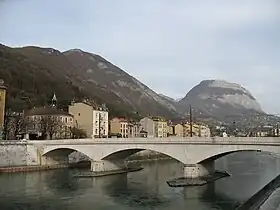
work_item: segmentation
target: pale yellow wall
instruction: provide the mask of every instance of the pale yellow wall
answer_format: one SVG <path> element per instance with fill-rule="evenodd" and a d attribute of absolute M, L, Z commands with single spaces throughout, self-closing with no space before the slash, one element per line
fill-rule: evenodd
<path fill-rule="evenodd" d="M 154 121 L 155 129 L 155 137 L 167 137 L 167 122 L 163 121 Z"/>
<path fill-rule="evenodd" d="M 127 138 L 128 136 L 128 122 L 122 122 L 120 123 L 121 133 L 123 138 Z"/>
<path fill-rule="evenodd" d="M 121 124 L 119 120 L 120 119 L 115 118 L 111 120 L 110 121 L 110 133 L 113 134 L 121 134 Z"/>
<path fill-rule="evenodd" d="M 6 89 L 4 88 L 0 88 L 0 128 L 3 128 L 4 124 L 5 109 L 6 93 Z"/>
<path fill-rule="evenodd" d="M 86 131 L 88 137 L 92 137 L 93 131 L 93 108 L 90 106 L 84 103 L 75 103 L 74 105 L 70 105 L 69 108 L 69 113 L 73 115 L 74 117 L 74 126 L 75 126 L 82 129 Z"/>
<path fill-rule="evenodd" d="M 177 136 L 184 137 L 186 135 L 185 132 L 186 129 L 185 128 L 182 124 L 179 124 L 175 125 L 175 135 Z"/>

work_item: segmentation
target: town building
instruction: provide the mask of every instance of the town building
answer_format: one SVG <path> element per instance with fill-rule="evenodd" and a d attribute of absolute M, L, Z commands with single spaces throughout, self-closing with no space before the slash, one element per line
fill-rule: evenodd
<path fill-rule="evenodd" d="M 192 136 L 205 137 L 209 137 L 211 136 L 211 132 L 209 127 L 208 126 L 194 123 L 192 123 L 192 130 L 191 127 L 190 123 L 186 123 L 185 125 L 184 123 L 185 129 L 185 136 L 191 136 L 191 129 L 192 131 Z"/>
<path fill-rule="evenodd" d="M 170 136 L 175 136 L 176 135 L 175 132 L 175 125 L 169 124 L 171 125 L 167 125 L 167 135 Z"/>
<path fill-rule="evenodd" d="M 187 135 L 187 129 L 185 125 L 180 123 L 181 124 L 176 124 L 174 127 L 174 134 L 177 136 L 182 137 L 186 137 Z"/>
<path fill-rule="evenodd" d="M 200 125 L 200 131 L 199 136 L 202 137 L 211 137 L 211 131 L 209 127 L 205 125 Z"/>
<path fill-rule="evenodd" d="M 128 137 L 132 138 L 139 137 L 140 137 L 140 130 L 141 124 L 138 122 L 137 122 L 132 121 L 128 123 Z"/>
<path fill-rule="evenodd" d="M 108 137 L 109 128 L 108 115 L 108 110 L 105 106 L 99 107 L 96 105 L 86 101 L 82 101 L 84 102 L 79 102 L 77 103 L 73 102 L 69 107 L 68 112 L 74 116 L 74 120 L 75 120 L 74 124 L 76 128 L 82 129 L 84 130 L 89 138 L 101 138 Z"/>
<path fill-rule="evenodd" d="M 2 80 L 0 80 L 0 139 L 4 138 L 3 137 L 2 135 L 4 127 L 5 115 L 5 111 L 6 95 L 6 89 L 7 89 L 4 85 L 4 81 Z"/>
<path fill-rule="evenodd" d="M 155 137 L 161 138 L 166 137 L 167 137 L 167 122 L 164 118 L 160 117 L 153 117 L 154 125 Z"/>
<path fill-rule="evenodd" d="M 110 120 L 110 136 L 115 136 L 123 138 L 128 138 L 130 132 L 129 129 L 129 122 L 126 118 L 120 117 L 115 117 Z M 131 132 L 132 134 L 132 131 Z"/>
<path fill-rule="evenodd" d="M 74 119 L 72 115 L 64 111 L 58 109 L 54 106 L 48 106 L 46 107 L 40 107 L 31 109 L 24 112 L 25 124 L 25 128 L 26 138 L 33 139 L 64 139 L 71 138 L 71 129 L 74 125 Z"/>
<path fill-rule="evenodd" d="M 145 117 L 141 119 L 139 123 L 140 123 L 140 129 L 141 137 L 145 137 L 150 138 L 157 136 L 155 134 L 155 124 L 153 120 L 154 119 L 152 119 L 148 117 Z"/>

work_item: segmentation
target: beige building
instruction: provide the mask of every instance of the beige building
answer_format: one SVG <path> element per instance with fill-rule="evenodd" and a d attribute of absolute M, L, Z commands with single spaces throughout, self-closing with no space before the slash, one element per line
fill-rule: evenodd
<path fill-rule="evenodd" d="M 174 132 L 176 136 L 182 137 L 186 137 L 187 135 L 187 129 L 185 125 L 183 124 L 176 124 L 174 127 Z"/>
<path fill-rule="evenodd" d="M 129 134 L 129 123 L 127 119 L 126 118 L 122 118 L 114 117 L 114 118 L 110 120 L 110 134 L 113 135 L 119 135 L 119 137 L 126 138 L 128 138 Z"/>
<path fill-rule="evenodd" d="M 0 80 L 0 129 L 1 133 L 3 128 L 4 128 L 5 111 L 6 95 L 6 89 L 8 89 L 4 86 L 4 82 L 1 78 Z"/>
<path fill-rule="evenodd" d="M 152 119 L 148 117 L 145 117 L 141 119 L 139 123 L 140 123 L 140 132 L 144 134 L 144 137 L 146 137 L 150 138 L 155 137 L 155 124 L 153 120 L 154 119 Z"/>
<path fill-rule="evenodd" d="M 167 122 L 164 118 L 160 117 L 154 117 L 153 120 L 154 121 L 154 125 L 155 137 L 161 138 L 166 137 L 167 137 L 167 133 L 168 131 L 167 126 Z"/>
<path fill-rule="evenodd" d="M 194 136 L 205 137 L 209 137 L 211 136 L 211 132 L 209 127 L 205 125 L 202 125 L 193 123 L 192 126 L 192 135 Z M 185 126 L 186 129 L 185 132 L 185 136 L 191 136 L 190 131 L 191 133 L 190 124 L 188 123 L 183 125 Z"/>
<path fill-rule="evenodd" d="M 95 106 L 85 102 L 81 102 L 79 103 L 72 103 L 69 107 L 69 113 L 73 115 L 75 120 L 74 125 L 78 128 L 82 129 L 86 131 L 88 137 L 93 138 L 104 137 L 108 137 L 109 124 L 108 119 L 108 110 L 104 107 L 93 107 Z"/>
<path fill-rule="evenodd" d="M 29 139 L 62 139 L 71 138 L 71 129 L 74 125 L 74 119 L 72 115 L 64 111 L 60 110 L 59 110 L 54 106 L 35 108 L 24 112 L 26 132 Z"/>

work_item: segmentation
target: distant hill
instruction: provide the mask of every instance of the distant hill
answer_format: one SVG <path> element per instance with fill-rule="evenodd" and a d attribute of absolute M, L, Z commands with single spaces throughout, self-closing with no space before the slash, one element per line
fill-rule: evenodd
<path fill-rule="evenodd" d="M 112 115 L 133 116 L 144 115 L 160 115 L 168 118 L 178 116 L 174 106 L 160 96 L 138 80 L 100 56 L 77 49 L 61 52 L 55 49 L 49 48 L 42 48 L 33 46 L 20 48 L 11 48 L 0 44 L 0 76 L 8 87 L 7 106 L 14 110 L 20 110 L 26 108 L 26 106 L 39 106 L 49 104 L 52 94 L 55 92 L 62 107 L 66 107 L 73 98 L 77 101 L 84 99 L 90 99 L 100 103 L 106 103 L 109 108 Z"/>
<path fill-rule="evenodd" d="M 196 116 L 200 116 L 206 118 L 214 118 L 218 119 L 223 120 L 230 118 L 253 115 L 260 115 L 265 114 L 260 105 L 250 92 L 240 85 L 221 80 L 204 80 L 194 87 L 187 93 L 185 97 L 180 100 L 177 105 L 178 110 L 182 112 L 188 111 L 190 104 L 195 110 Z"/>

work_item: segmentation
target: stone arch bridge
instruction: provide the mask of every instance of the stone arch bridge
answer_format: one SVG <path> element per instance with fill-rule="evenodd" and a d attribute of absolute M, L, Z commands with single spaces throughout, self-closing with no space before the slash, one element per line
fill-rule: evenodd
<path fill-rule="evenodd" d="M 219 158 L 232 153 L 246 151 L 263 151 L 273 153 L 280 153 L 280 138 L 260 137 L 246 137 L 238 138 L 234 137 L 218 138 L 213 138 L 191 137 L 187 138 L 173 137 L 166 138 L 135 138 L 85 139 L 52 140 L 38 141 L 27 141 L 28 146 L 36 149 L 40 157 L 40 165 L 49 165 L 65 163 L 68 161 L 68 155 L 74 151 L 80 152 L 89 157 L 91 161 L 91 171 L 107 171 L 125 168 L 125 159 L 131 155 L 142 150 L 152 150 L 169 156 L 184 164 L 184 176 L 193 178 L 203 176 L 214 172 L 215 168 L 214 161 Z"/>

